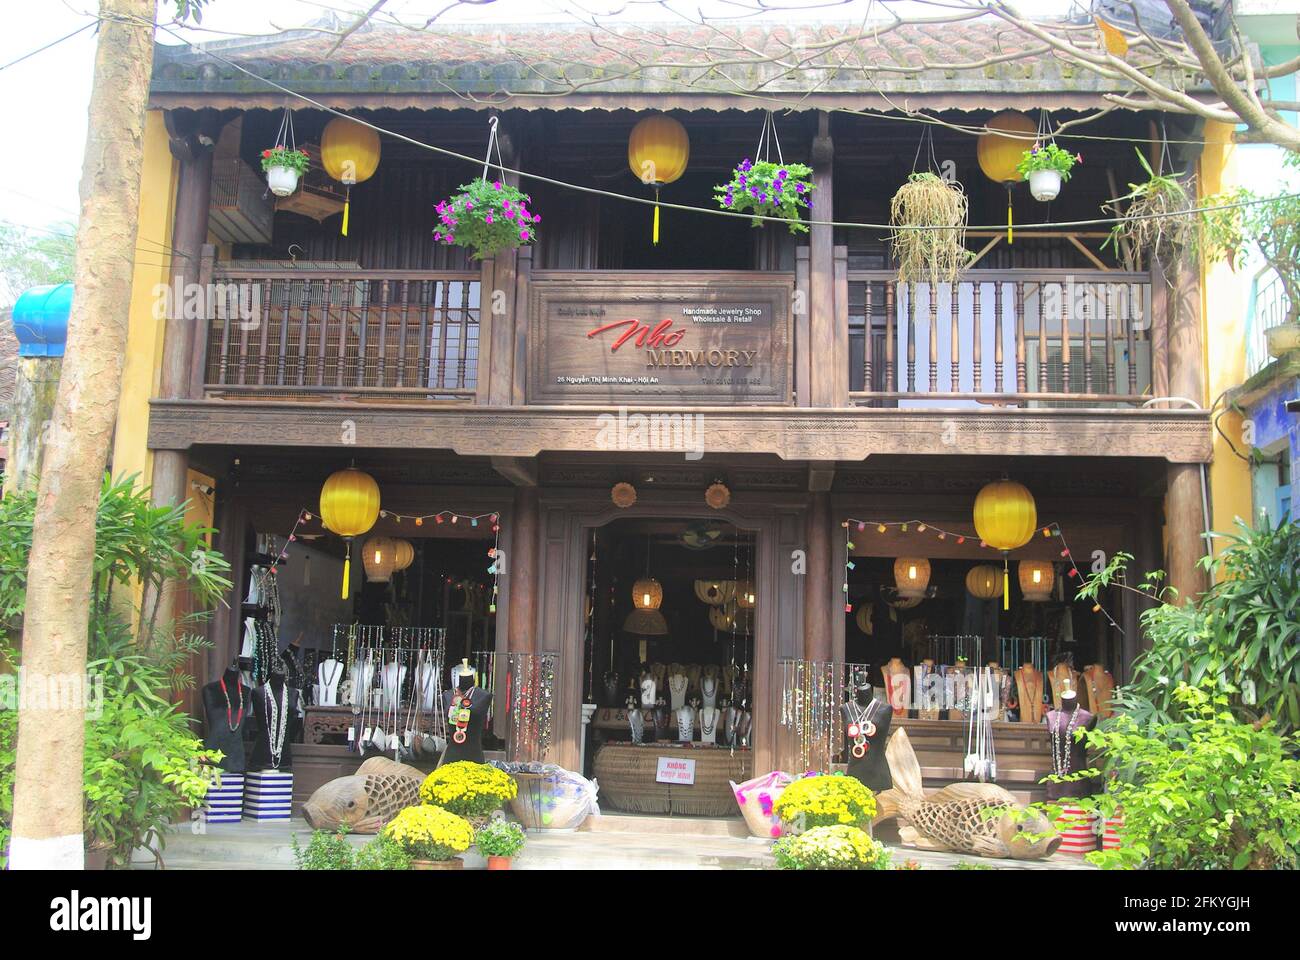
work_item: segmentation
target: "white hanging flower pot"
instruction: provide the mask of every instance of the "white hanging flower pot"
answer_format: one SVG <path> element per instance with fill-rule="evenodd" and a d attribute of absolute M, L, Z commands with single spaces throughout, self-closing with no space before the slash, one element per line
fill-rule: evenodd
<path fill-rule="evenodd" d="M 1029 176 L 1030 190 L 1034 199 L 1045 202 L 1056 198 L 1060 191 L 1062 183 L 1060 171 L 1053 169 L 1043 169 L 1030 172 Z"/>
<path fill-rule="evenodd" d="M 269 188 L 274 195 L 282 197 L 291 195 L 297 189 L 299 177 L 298 172 L 290 167 L 277 165 L 270 167 L 267 171 L 267 180 Z"/>

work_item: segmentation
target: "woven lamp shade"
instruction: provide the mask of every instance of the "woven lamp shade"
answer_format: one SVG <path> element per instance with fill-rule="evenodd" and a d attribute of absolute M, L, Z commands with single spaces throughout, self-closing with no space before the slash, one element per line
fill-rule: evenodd
<path fill-rule="evenodd" d="M 931 568 L 929 561 L 923 558 L 901 557 L 895 560 L 894 571 L 898 596 L 909 599 L 919 599 L 924 597 L 930 580 Z"/>
<path fill-rule="evenodd" d="M 965 582 L 968 592 L 978 599 L 987 601 L 1001 597 L 1003 590 L 1003 572 L 992 565 L 983 564 L 973 567 L 967 574 Z"/>
<path fill-rule="evenodd" d="M 630 612 L 624 622 L 623 628 L 626 633 L 654 636 L 661 636 L 668 634 L 668 626 L 662 613 L 657 609 L 642 609 L 638 608 Z"/>
<path fill-rule="evenodd" d="M 1026 561 L 1018 563 L 1018 579 L 1025 601 L 1044 602 L 1050 600 L 1055 583 L 1055 570 L 1052 563 L 1045 561 Z"/>
<path fill-rule="evenodd" d="M 388 582 L 395 568 L 399 542 L 387 536 L 376 536 L 366 540 L 362 548 L 362 558 L 367 580 L 371 582 Z"/>
<path fill-rule="evenodd" d="M 632 589 L 634 607 L 641 610 L 658 610 L 662 602 L 663 596 L 663 588 L 655 578 L 642 578 L 635 582 Z"/>
<path fill-rule="evenodd" d="M 394 541 L 396 546 L 394 571 L 402 571 L 410 567 L 414 560 L 415 552 L 413 545 L 408 540 L 402 539 L 398 539 Z"/>

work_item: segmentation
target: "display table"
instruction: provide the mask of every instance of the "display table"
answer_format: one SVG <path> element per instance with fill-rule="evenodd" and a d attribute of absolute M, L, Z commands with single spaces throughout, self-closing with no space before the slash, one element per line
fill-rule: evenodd
<path fill-rule="evenodd" d="M 304 731 L 304 742 L 311 744 L 347 744 L 348 729 L 360 724 L 359 715 L 354 713 L 352 707 L 347 705 L 333 706 L 312 705 L 305 708 Z M 434 734 L 435 715 L 429 712 L 419 712 L 409 719 L 422 733 Z M 377 712 L 372 710 L 369 716 L 371 725 L 375 724 Z M 401 714 L 404 726 L 407 718 L 407 709 L 404 705 Z"/>
<path fill-rule="evenodd" d="M 711 816 L 739 816 L 739 809 L 729 781 L 742 782 L 752 777 L 752 752 L 747 749 L 731 750 L 725 747 L 675 745 L 665 742 L 638 746 L 620 743 L 604 743 L 594 759 L 594 773 L 599 786 L 601 804 L 628 812 Z M 661 783 L 656 780 L 661 758 L 694 761 L 694 783 Z"/>

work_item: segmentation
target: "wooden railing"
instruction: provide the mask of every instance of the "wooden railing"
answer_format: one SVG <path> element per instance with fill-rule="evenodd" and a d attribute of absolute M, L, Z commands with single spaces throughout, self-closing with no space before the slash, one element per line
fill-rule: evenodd
<path fill-rule="evenodd" d="M 1027 406 L 1140 404 L 1152 395 L 1152 373 L 1162 361 L 1164 338 L 1153 334 L 1151 292 L 1148 274 L 1096 271 L 972 271 L 956 284 L 897 284 L 895 275 L 886 271 L 850 271 L 848 277 L 848 319 L 850 335 L 850 400 L 856 404 L 880 406 L 915 406 L 922 403 L 986 403 Z"/>
<path fill-rule="evenodd" d="M 204 364 L 204 392 L 209 396 L 458 399 L 474 398 L 479 375 L 480 273 L 470 272 L 295 268 L 291 266 L 237 267 L 213 265 Z"/>

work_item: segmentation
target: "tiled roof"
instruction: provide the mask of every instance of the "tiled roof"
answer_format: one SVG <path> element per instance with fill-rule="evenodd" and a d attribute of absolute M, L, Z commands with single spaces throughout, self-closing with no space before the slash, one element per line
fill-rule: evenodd
<path fill-rule="evenodd" d="M 228 60 L 295 91 L 305 94 L 366 97 L 375 104 L 404 96 L 445 97 L 473 107 L 485 100 L 505 100 L 513 107 L 560 107 L 588 97 L 590 106 L 619 106 L 647 95 L 726 98 L 736 105 L 748 95 L 893 96 L 1056 94 L 1095 101 L 1114 85 L 1040 50 L 1038 42 L 1000 21 L 985 18 L 945 24 L 908 24 L 863 37 L 860 23 L 815 24 L 793 27 L 747 22 L 710 27 L 666 24 L 621 25 L 606 29 L 572 24 L 439 26 L 435 32 L 380 24 L 353 34 L 330 56 L 337 37 L 317 30 L 294 30 L 267 39 L 226 41 L 194 47 L 158 47 L 152 88 L 155 98 L 175 104 L 183 94 L 221 98 L 229 106 L 279 93 L 220 60 Z M 952 69 L 952 65 L 982 63 L 978 69 Z M 834 43 L 845 37 L 857 37 L 850 43 Z"/>

